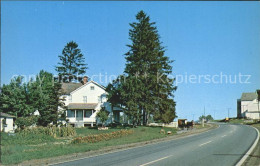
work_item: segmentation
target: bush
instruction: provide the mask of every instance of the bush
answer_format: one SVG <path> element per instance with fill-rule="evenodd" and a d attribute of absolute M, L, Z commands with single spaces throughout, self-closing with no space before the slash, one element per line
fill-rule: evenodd
<path fill-rule="evenodd" d="M 56 137 L 60 137 L 73 136 L 77 133 L 76 132 L 74 128 L 69 126 L 67 127 L 58 127 L 54 126 L 44 127 L 39 126 L 41 127 L 27 128 L 26 128 L 22 130 L 18 130 L 18 132 L 19 134 L 24 136 L 31 135 L 38 135 L 40 134 L 47 135 L 51 136 L 55 138 Z"/>
<path fill-rule="evenodd" d="M 133 134 L 133 130 L 119 130 L 121 131 L 117 131 L 109 133 L 104 133 L 95 135 L 91 135 L 83 137 L 78 137 L 72 140 L 72 143 L 76 144 L 81 143 L 94 143 L 102 141 L 111 140 L 109 139 L 117 138 L 131 134 Z"/>
<path fill-rule="evenodd" d="M 17 128 L 22 128 L 23 130 L 23 128 L 31 126 L 37 123 L 38 119 L 38 117 L 34 115 L 27 117 L 18 117 L 15 122 L 15 124 L 19 127 Z"/>

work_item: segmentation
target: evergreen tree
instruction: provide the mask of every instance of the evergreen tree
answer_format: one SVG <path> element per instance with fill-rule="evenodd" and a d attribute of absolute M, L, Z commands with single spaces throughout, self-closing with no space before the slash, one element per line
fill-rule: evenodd
<path fill-rule="evenodd" d="M 150 17 L 146 15 L 142 10 L 136 16 L 137 22 L 135 22 L 130 24 L 131 28 L 129 32 L 129 38 L 133 44 L 127 45 L 130 49 L 126 54 L 126 65 L 125 70 L 126 76 L 126 83 L 130 80 L 131 84 L 134 88 L 124 94 L 137 97 L 136 100 L 138 106 L 138 110 L 141 110 L 143 115 L 143 125 L 147 125 L 146 124 L 148 117 L 152 114 L 154 115 L 164 122 L 168 122 L 173 120 L 176 117 L 175 112 L 175 103 L 173 99 L 174 96 L 173 93 L 177 88 L 173 85 L 174 79 L 170 79 L 168 75 L 172 73 L 172 67 L 171 65 L 172 61 L 168 57 L 164 55 L 165 51 L 165 48 L 161 46 L 160 37 L 154 22 L 150 22 Z M 172 118 L 165 120 L 165 115 L 163 114 L 167 114 L 167 116 Z M 132 79 L 135 79 L 139 81 L 132 81 Z M 126 97 L 129 99 L 132 97 Z M 173 116 L 168 116 L 170 114 Z"/>
<path fill-rule="evenodd" d="M 78 79 L 78 76 L 86 73 L 87 65 L 85 62 L 85 59 L 81 51 L 78 47 L 78 43 L 72 41 L 68 43 L 67 44 L 62 51 L 62 55 L 59 55 L 60 62 L 59 62 L 57 67 L 56 65 L 56 70 L 58 73 L 61 80 L 62 78 L 62 81 L 69 82 L 70 82 L 74 79 Z"/>

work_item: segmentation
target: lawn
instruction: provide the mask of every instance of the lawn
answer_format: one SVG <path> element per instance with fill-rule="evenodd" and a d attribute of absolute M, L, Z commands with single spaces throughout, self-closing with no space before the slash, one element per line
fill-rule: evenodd
<path fill-rule="evenodd" d="M 123 129 L 134 130 L 133 134 L 105 141 L 94 143 L 89 143 L 73 144 L 69 142 L 74 138 L 81 136 L 87 136 L 95 134 L 107 133 L 109 132 L 118 131 L 122 129 L 121 127 L 117 128 L 112 128 L 108 130 L 98 131 L 97 129 L 81 128 L 76 129 L 76 136 L 72 137 L 58 138 L 54 138 L 50 136 L 44 135 L 34 135 L 22 136 L 18 134 L 14 135 L 9 135 L 5 133 L 1 133 L 1 160 L 3 164 L 16 164 L 26 160 L 46 158 L 51 157 L 58 156 L 75 153 L 83 152 L 100 149 L 104 147 L 111 146 L 120 145 L 138 142 L 161 138 L 169 136 L 166 134 L 160 134 L 161 127 L 148 127 L 126 128 Z M 173 128 L 164 128 L 166 132 L 168 131 L 172 131 L 172 134 L 175 134 L 177 130 Z"/>

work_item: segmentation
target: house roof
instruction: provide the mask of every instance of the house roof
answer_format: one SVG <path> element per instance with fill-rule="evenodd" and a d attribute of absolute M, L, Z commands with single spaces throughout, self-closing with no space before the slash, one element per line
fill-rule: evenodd
<path fill-rule="evenodd" d="M 242 101 L 251 101 L 257 98 L 257 94 L 254 92 L 250 92 L 252 93 L 242 93 L 241 100 Z"/>
<path fill-rule="evenodd" d="M 68 109 L 95 109 L 97 107 L 98 103 L 71 103 L 68 105 Z"/>
<path fill-rule="evenodd" d="M 81 83 L 62 83 L 62 88 L 61 86 L 62 90 L 62 94 L 68 95 L 73 91 L 77 89 L 82 86 L 84 85 Z"/>
<path fill-rule="evenodd" d="M 15 116 L 7 114 L 7 113 L 0 112 L 0 117 L 11 117 L 15 118 Z"/>

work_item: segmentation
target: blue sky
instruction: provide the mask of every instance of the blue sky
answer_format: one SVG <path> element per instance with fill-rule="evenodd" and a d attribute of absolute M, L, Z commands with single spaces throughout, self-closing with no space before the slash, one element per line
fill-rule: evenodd
<path fill-rule="evenodd" d="M 175 61 L 173 65 L 173 75 L 196 75 L 229 75 L 233 78 L 240 73 L 244 75 L 252 75 L 247 83 L 207 83 L 203 82 L 197 83 L 188 82 L 179 84 L 174 96 L 177 103 L 177 115 L 181 118 L 193 119 L 197 119 L 203 112 L 204 105 L 207 113 L 219 118 L 227 117 L 227 108 L 231 108 L 229 116 L 236 116 L 236 100 L 240 97 L 242 92 L 253 92 L 260 87 L 260 72 L 259 68 L 260 56 L 260 2 L 254 2 L 86 2 L 82 1 L 70 2 L 51 2 L 47 1 L 41 2 L 1 2 L 2 17 L 1 22 L 1 38 L 2 42 L 1 49 L 2 62 L 1 66 L 2 72 L 2 84 L 8 84 L 13 75 L 23 75 L 28 76 L 32 74 L 36 74 L 42 69 L 46 70 L 55 74 L 54 66 L 58 63 L 58 56 L 68 41 L 72 40 L 77 42 L 85 57 L 89 67 L 87 74 L 92 75 L 101 73 L 108 76 L 121 74 L 124 70 L 125 62 L 123 54 L 127 52 L 126 44 L 130 43 L 128 37 L 129 23 L 133 22 L 138 11 L 143 10 L 155 21 L 163 44 L 167 48 L 166 55 Z M 101 84 L 106 85 L 101 80 Z"/>

